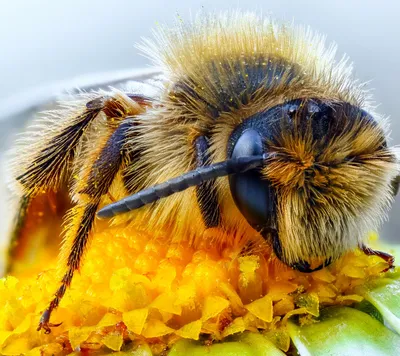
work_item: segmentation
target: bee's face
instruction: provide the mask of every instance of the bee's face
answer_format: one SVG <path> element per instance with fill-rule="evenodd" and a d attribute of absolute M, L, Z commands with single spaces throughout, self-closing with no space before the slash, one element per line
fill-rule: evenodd
<path fill-rule="evenodd" d="M 288 264 L 296 263 L 300 260 L 319 258 L 330 260 L 339 257 L 344 251 L 355 247 L 365 233 L 377 226 L 392 197 L 390 184 L 398 169 L 394 153 L 387 146 L 384 131 L 368 113 L 348 103 L 342 102 L 327 102 L 309 99 L 305 100 L 293 100 L 253 116 L 236 129 L 231 136 L 231 157 L 267 152 L 271 157 L 260 171 L 247 172 L 230 178 L 231 191 L 239 209 L 251 225 L 257 229 L 275 233 L 275 248 L 281 250 L 281 258 Z"/>

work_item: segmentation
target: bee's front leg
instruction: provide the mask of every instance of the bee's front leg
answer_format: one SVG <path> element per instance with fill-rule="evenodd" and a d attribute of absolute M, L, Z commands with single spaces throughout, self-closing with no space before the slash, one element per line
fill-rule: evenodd
<path fill-rule="evenodd" d="M 283 255 L 282 245 L 281 245 L 278 233 L 276 229 L 270 229 L 264 229 L 262 232 L 263 237 L 268 240 L 271 241 L 274 252 L 277 258 L 282 262 L 293 269 L 303 273 L 309 273 L 320 270 L 326 267 L 332 263 L 332 258 L 327 258 L 322 264 L 312 269 L 310 263 L 305 260 L 301 259 L 296 262 L 289 263 L 285 259 Z"/>
<path fill-rule="evenodd" d="M 394 266 L 395 257 L 392 255 L 388 253 L 381 251 L 372 249 L 364 244 L 361 244 L 360 248 L 367 256 L 371 256 L 373 255 L 377 256 L 381 258 L 386 262 L 388 263 L 388 267 L 381 272 L 386 272 L 391 269 L 392 269 L 396 266 Z"/>

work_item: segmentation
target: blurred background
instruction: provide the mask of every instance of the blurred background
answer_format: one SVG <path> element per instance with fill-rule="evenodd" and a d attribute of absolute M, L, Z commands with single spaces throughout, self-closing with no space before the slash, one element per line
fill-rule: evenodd
<path fill-rule="evenodd" d="M 14 136 L 29 119 L 36 105 L 57 94 L 64 88 L 69 89 L 94 84 L 102 79 L 122 76 L 136 68 L 149 68 L 148 60 L 140 55 L 134 45 L 144 37 L 151 37 L 151 30 L 159 23 L 173 24 L 178 15 L 184 20 L 197 11 L 214 11 L 238 8 L 273 16 L 281 21 L 294 21 L 298 24 L 308 25 L 327 36 L 328 42 L 335 41 L 339 47 L 338 58 L 347 53 L 355 64 L 355 74 L 362 81 L 369 81 L 381 113 L 391 117 L 392 129 L 392 144 L 400 144 L 400 109 L 399 100 L 400 60 L 399 21 L 400 1 L 351 1 L 249 0 L 245 2 L 228 0 L 220 1 L 165 0 L 129 1 L 115 0 L 57 1 L 43 0 L 29 1 L 1 1 L 0 16 L 0 128 L 0 157 L 12 142 Z M 383 226 L 381 234 L 384 238 L 400 242 L 400 199 L 398 198 L 387 223 Z M 0 189 L 1 198 L 1 241 L 6 237 L 5 231 L 11 210 L 7 202 L 7 193 L 3 183 Z M 2 176 L 6 175 L 8 166 L 2 158 Z"/>

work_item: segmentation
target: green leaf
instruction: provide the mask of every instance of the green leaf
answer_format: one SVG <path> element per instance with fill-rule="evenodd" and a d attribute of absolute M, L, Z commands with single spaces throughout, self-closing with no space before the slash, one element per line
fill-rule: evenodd
<path fill-rule="evenodd" d="M 369 285 L 362 293 L 366 300 L 376 307 L 383 317 L 385 322 L 400 335 L 400 280 L 395 280 L 388 278 L 383 278 Z"/>
<path fill-rule="evenodd" d="M 398 356 L 400 353 L 400 337 L 369 315 L 358 310 L 346 307 L 330 307 L 321 311 L 321 315 L 316 323 L 300 327 L 294 322 L 290 321 L 288 325 L 289 333 L 300 355 L 305 356 L 327 356 L 364 356 L 369 355 L 380 356 Z"/>
<path fill-rule="evenodd" d="M 170 356 L 184 356 L 188 355 L 193 356 L 243 356 L 284 356 L 284 353 L 274 346 L 274 344 L 265 337 L 258 333 L 245 332 L 237 336 L 228 339 L 221 343 L 216 343 L 208 347 L 200 342 L 198 342 L 187 340 L 180 340 L 174 345 L 168 354 Z"/>

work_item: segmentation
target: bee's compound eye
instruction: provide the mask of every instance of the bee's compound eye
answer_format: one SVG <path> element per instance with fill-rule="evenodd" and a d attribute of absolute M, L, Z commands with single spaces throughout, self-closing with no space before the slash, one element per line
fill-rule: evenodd
<path fill-rule="evenodd" d="M 334 110 L 329 106 L 317 100 L 311 100 L 296 99 L 282 105 L 283 118 L 282 122 L 283 126 L 281 130 L 295 134 L 301 133 L 302 135 L 306 134 L 307 129 L 311 129 L 313 140 L 320 140 L 327 135 L 330 127 L 335 120 L 333 119 Z"/>
<path fill-rule="evenodd" d="M 284 131 L 288 133 L 305 136 L 311 131 L 313 141 L 325 145 L 327 140 L 330 141 L 334 137 L 338 137 L 344 134 L 351 132 L 355 135 L 367 127 L 377 128 L 377 123 L 373 117 L 361 108 L 346 102 L 325 102 L 318 99 L 295 99 L 281 105 L 282 115 L 282 126 L 279 128 L 280 132 Z M 382 148 L 387 146 L 383 132 L 377 129 L 377 134 L 382 134 Z"/>
<path fill-rule="evenodd" d="M 235 203 L 250 225 L 259 230 L 264 227 L 270 225 L 271 218 L 274 214 L 275 206 L 274 191 L 269 181 L 262 179 L 261 173 L 255 169 L 239 174 L 233 175 L 229 177 L 230 189 Z M 263 147 L 261 135 L 254 128 L 249 128 L 240 135 L 236 142 L 232 153 L 231 158 L 235 158 L 245 156 L 259 155 L 263 154 Z"/>

